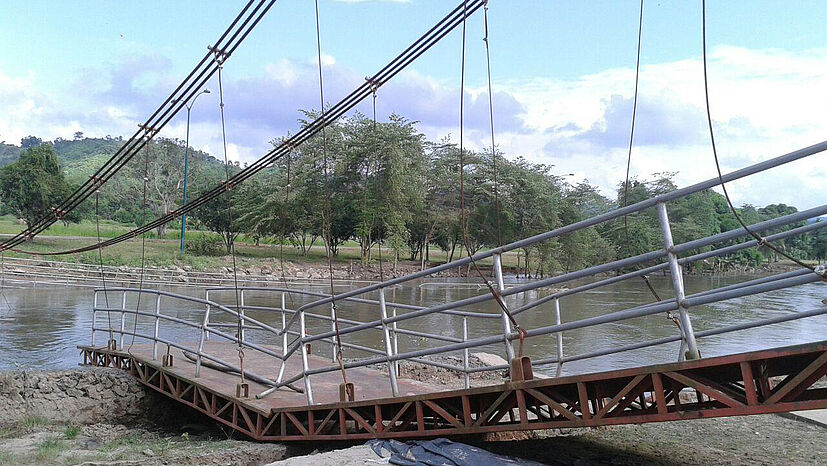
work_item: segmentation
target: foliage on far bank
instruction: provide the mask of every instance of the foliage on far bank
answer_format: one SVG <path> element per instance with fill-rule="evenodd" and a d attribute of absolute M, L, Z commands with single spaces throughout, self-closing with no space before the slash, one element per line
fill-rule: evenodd
<path fill-rule="evenodd" d="M 192 212 L 187 219 L 187 254 L 206 256 L 225 254 L 239 238 L 246 242 L 292 245 L 292 255 L 308 261 L 312 247 L 327 246 L 335 257 L 346 247 L 358 246 L 358 258 L 365 264 L 376 261 L 379 247 L 385 260 L 433 261 L 453 260 L 471 253 L 574 223 L 624 205 L 635 203 L 675 189 L 674 173 L 659 173 L 648 179 L 632 178 L 627 186 L 621 181 L 612 197 L 606 197 L 587 180 L 574 184 L 552 170 L 553 166 L 533 163 L 513 154 L 464 151 L 461 177 L 459 146 L 449 138 L 430 142 L 417 128 L 417 123 L 394 114 L 385 122 L 377 122 L 358 114 L 338 120 L 328 128 L 324 142 L 320 134 L 295 148 L 261 173 Z M 7 163 L 16 149 L 21 159 L 1 170 L 10 187 L 3 190 L 3 210 L 31 222 L 36 216 L 23 211 L 40 212 L 58 202 L 70 183 L 81 183 L 122 144 L 121 138 L 84 138 L 76 133 L 74 140 L 59 139 L 50 145 L 33 136 L 21 140 L 21 148 L 2 143 L 0 164 Z M 158 138 L 101 189 L 98 209 L 105 233 L 145 223 L 182 206 L 184 142 L 178 140 Z M 517 265 L 521 275 L 538 276 L 568 271 L 663 247 L 656 212 L 651 209 L 618 220 L 582 230 L 519 250 Z M 680 243 L 740 227 L 722 195 L 709 189 L 667 204 L 675 242 Z M 242 168 L 236 162 L 228 166 L 207 154 L 190 149 L 189 200 L 193 200 Z M 762 246 L 693 265 L 697 270 L 718 270 L 757 265 L 779 259 L 772 251 Z M 800 259 L 822 261 L 827 257 L 827 230 L 775 242 L 785 251 Z M 747 225 L 796 212 L 796 207 L 774 204 L 762 207 L 743 205 L 737 210 Z M 153 230 L 151 238 L 178 239 L 180 223 Z M 90 201 L 66 220 L 95 219 Z M 37 191 L 18 181 L 26 179 L 50 180 Z M 304 124 L 316 118 L 317 112 L 306 111 Z M 324 221 L 330 211 L 329 238 Z M 460 209 L 461 184 L 465 216 Z M 271 249 L 261 249 L 261 254 L 273 254 Z M 804 224 L 775 229 L 773 233 Z M 89 230 L 81 225 L 71 231 Z"/>

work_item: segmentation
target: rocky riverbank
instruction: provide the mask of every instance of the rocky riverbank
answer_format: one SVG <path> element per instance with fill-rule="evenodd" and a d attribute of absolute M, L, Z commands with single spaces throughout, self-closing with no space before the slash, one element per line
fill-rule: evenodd
<path fill-rule="evenodd" d="M 202 464 L 259 465 L 285 458 L 288 451 L 287 446 L 276 444 L 260 444 L 247 441 L 230 431 L 220 429 L 209 419 L 184 409 L 166 397 L 146 389 L 130 376 L 115 369 L 81 369 L 68 371 L 17 371 L 0 373 L 0 448 L 0 465 L 41 464 L 85 464 L 154 465 L 169 464 L 198 465 Z M 297 449 L 292 455 L 308 453 L 306 449 Z"/>
<path fill-rule="evenodd" d="M 199 268 L 186 265 L 154 266 L 145 267 L 142 274 L 140 267 L 122 266 L 103 266 L 103 276 L 109 286 L 133 286 L 140 282 L 148 286 L 185 286 L 204 287 L 231 286 L 235 283 L 231 259 L 221 257 L 214 266 Z M 42 284 L 60 284 L 76 286 L 101 286 L 101 267 L 96 264 L 74 263 L 33 259 L 7 258 L 2 266 L 4 281 L 10 284 L 18 283 L 24 286 Z M 277 258 L 261 258 L 239 257 L 237 261 L 238 281 L 241 286 L 277 286 L 285 283 L 292 286 L 326 280 L 331 276 L 327 265 L 317 261 L 286 261 L 282 264 Z M 365 266 L 357 260 L 347 262 L 334 262 L 333 267 L 333 280 L 358 281 L 377 281 L 404 276 L 421 270 L 421 264 L 402 260 L 395 265 L 386 263 L 380 268 L 377 262 Z M 757 277 L 789 271 L 798 268 L 795 264 L 775 263 L 748 268 L 715 272 L 714 277 Z M 469 277 L 476 283 L 479 279 L 466 266 L 433 274 L 429 278 Z M 490 266 L 481 265 L 484 275 L 490 275 Z M 687 273 L 692 274 L 692 269 L 687 269 Z"/>
<path fill-rule="evenodd" d="M 142 274 L 141 268 L 128 266 L 103 266 L 103 276 L 109 286 L 128 286 L 142 281 L 145 285 L 197 286 L 201 287 L 233 285 L 234 281 L 232 262 L 222 260 L 220 266 L 203 269 L 186 266 L 145 267 Z M 17 282 L 51 284 L 62 284 L 98 286 L 101 282 L 101 266 L 90 264 L 24 259 L 7 258 L 3 266 L 5 280 L 10 283 Z M 283 265 L 276 259 L 261 259 L 239 258 L 237 262 L 238 282 L 246 286 L 275 286 L 286 281 L 291 284 L 299 282 L 328 279 L 330 273 L 327 265 L 314 262 L 310 263 L 285 261 Z M 386 264 L 381 269 L 375 264 L 364 266 L 356 260 L 348 263 L 334 263 L 333 268 L 334 280 L 363 281 L 376 281 L 403 276 L 421 270 L 419 265 L 399 262 L 396 267 Z M 457 277 L 458 271 L 438 273 L 432 277 Z M 463 269 L 463 275 L 468 271 Z"/>

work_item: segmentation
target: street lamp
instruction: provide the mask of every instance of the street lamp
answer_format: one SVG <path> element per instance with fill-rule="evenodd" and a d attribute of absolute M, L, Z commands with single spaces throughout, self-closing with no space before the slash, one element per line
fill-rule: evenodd
<path fill-rule="evenodd" d="M 195 95 L 190 103 L 186 105 L 187 113 L 186 142 L 184 168 L 183 193 L 183 207 L 185 207 L 187 203 L 188 170 L 189 137 L 190 127 L 190 121 L 191 109 L 199 95 L 211 93 L 208 89 L 204 89 L 199 93 Z M 184 256 L 185 244 L 186 218 L 186 213 L 183 213 L 181 221 L 180 250 L 180 254 Z"/>

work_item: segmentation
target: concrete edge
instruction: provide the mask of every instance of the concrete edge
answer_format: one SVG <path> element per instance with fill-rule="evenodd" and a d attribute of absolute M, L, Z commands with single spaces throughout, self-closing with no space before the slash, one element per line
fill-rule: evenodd
<path fill-rule="evenodd" d="M 827 429 L 827 423 L 814 419 L 810 417 L 794 413 L 795 412 L 785 412 L 783 413 L 777 413 L 777 415 L 781 417 L 822 427 Z"/>

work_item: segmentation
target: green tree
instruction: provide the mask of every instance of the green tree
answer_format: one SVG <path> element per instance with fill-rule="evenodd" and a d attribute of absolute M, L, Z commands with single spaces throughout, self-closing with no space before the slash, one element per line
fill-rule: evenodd
<path fill-rule="evenodd" d="M 223 241 L 228 254 L 231 252 L 235 241 L 244 228 L 249 226 L 245 217 L 243 205 L 248 202 L 254 204 L 260 202 L 256 199 L 262 191 L 257 187 L 258 181 L 255 177 L 243 183 L 236 186 L 213 199 L 193 211 L 193 217 L 209 230 L 219 235 Z M 236 170 L 239 168 L 234 166 Z"/>
<path fill-rule="evenodd" d="M 70 193 L 70 187 L 66 181 L 61 170 L 53 147 L 49 144 L 30 147 L 23 152 L 18 161 L 3 168 L 0 172 L 0 196 L 8 209 L 18 217 L 23 219 L 28 227 L 46 214 Z M 62 221 L 78 221 L 78 212 L 73 212 L 62 214 Z"/>
<path fill-rule="evenodd" d="M 21 148 L 25 150 L 31 148 L 36 147 L 44 143 L 43 142 L 42 139 L 31 135 L 21 139 Z"/>

